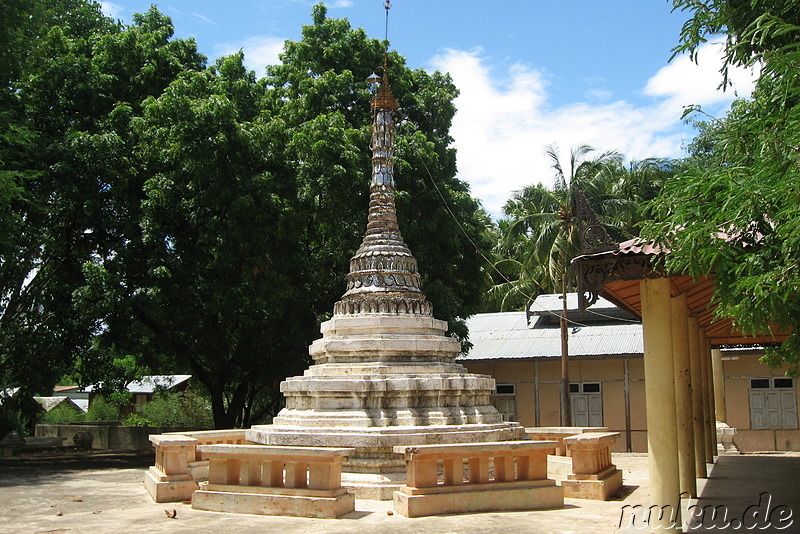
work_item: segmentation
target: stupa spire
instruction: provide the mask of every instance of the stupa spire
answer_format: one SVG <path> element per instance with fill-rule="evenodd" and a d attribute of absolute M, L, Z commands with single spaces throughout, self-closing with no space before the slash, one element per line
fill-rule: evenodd
<path fill-rule="evenodd" d="M 334 315 L 360 313 L 405 313 L 432 316 L 432 307 L 420 289 L 420 277 L 417 267 L 417 261 L 404 241 L 399 229 L 395 200 L 396 192 L 394 174 L 395 123 L 394 115 L 398 107 L 397 102 L 393 95 L 388 75 L 388 54 L 384 54 L 382 78 L 374 74 L 367 79 L 374 87 L 374 95 L 371 101 L 372 121 L 371 147 L 372 153 L 372 170 L 367 228 L 362 243 L 350 261 L 350 272 L 346 277 L 347 289 L 342 298 L 334 307 Z"/>

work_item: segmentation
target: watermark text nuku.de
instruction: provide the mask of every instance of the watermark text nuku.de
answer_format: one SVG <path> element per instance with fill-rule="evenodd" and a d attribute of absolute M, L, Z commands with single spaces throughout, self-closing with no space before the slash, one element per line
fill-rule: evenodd
<path fill-rule="evenodd" d="M 776 530 L 787 529 L 793 525 L 793 510 L 787 505 L 774 503 L 771 495 L 767 492 L 762 492 L 757 503 L 747 507 L 740 517 L 733 516 L 724 505 L 689 505 L 682 517 L 682 528 L 686 531 L 697 529 L 724 529 L 750 531 L 756 531 L 770 528 Z M 677 513 L 673 506 L 669 505 L 662 506 L 624 505 L 621 510 L 618 528 L 673 528 L 677 526 Z"/>

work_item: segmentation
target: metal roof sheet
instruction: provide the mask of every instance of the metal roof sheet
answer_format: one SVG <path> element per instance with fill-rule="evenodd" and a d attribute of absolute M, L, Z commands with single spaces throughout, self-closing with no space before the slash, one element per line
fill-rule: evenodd
<path fill-rule="evenodd" d="M 561 344 L 560 329 L 557 324 L 540 325 L 538 321 L 530 329 L 527 324 L 525 312 L 505 312 L 499 313 L 477 314 L 466 320 L 469 331 L 469 341 L 474 345 L 467 355 L 462 355 L 459 360 L 513 359 L 518 358 L 555 358 L 561 356 Z M 570 327 L 568 343 L 570 357 L 598 357 L 619 355 L 639 355 L 643 353 L 642 324 L 620 321 L 614 322 Z"/>
<path fill-rule="evenodd" d="M 535 315 L 550 313 L 561 313 L 563 306 L 561 298 L 561 294 L 541 294 L 536 297 L 530 307 L 530 312 Z M 596 310 L 617 310 L 619 308 L 606 299 L 599 297 L 596 303 L 591 306 Z M 567 305 L 568 311 L 574 311 L 579 310 L 577 293 L 572 292 L 567 294 Z"/>
<path fill-rule="evenodd" d="M 133 381 L 126 386 L 128 391 L 132 393 L 153 393 L 159 388 L 170 389 L 189 380 L 192 375 L 152 375 L 142 377 L 141 381 Z M 84 391 L 90 392 L 94 390 L 94 386 L 90 386 L 85 387 Z"/>

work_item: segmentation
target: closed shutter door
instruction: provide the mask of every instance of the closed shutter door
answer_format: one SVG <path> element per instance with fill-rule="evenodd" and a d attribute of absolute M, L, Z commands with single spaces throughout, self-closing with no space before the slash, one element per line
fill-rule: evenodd
<path fill-rule="evenodd" d="M 600 393 L 588 394 L 589 415 L 588 426 L 603 426 L 602 421 L 603 421 L 602 404 L 602 398 Z"/>
<path fill-rule="evenodd" d="M 767 428 L 767 422 L 765 404 L 765 391 L 750 391 L 750 398 L 751 426 L 752 429 L 763 429 Z"/>
<path fill-rule="evenodd" d="M 504 421 L 518 421 L 516 413 L 516 401 L 515 396 L 491 396 L 491 403 L 498 411 L 501 415 Z"/>
<path fill-rule="evenodd" d="M 798 429 L 797 406 L 795 393 L 792 389 L 791 391 L 780 391 L 781 399 L 781 404 L 783 419 L 783 423 L 782 428 L 789 429 Z"/>
<path fill-rule="evenodd" d="M 782 423 L 781 410 L 781 397 L 779 392 L 773 391 L 768 391 L 764 393 L 765 402 L 766 416 L 768 428 L 781 428 Z"/>
<path fill-rule="evenodd" d="M 589 403 L 587 394 L 571 394 L 571 399 L 572 422 L 573 426 L 589 426 Z"/>

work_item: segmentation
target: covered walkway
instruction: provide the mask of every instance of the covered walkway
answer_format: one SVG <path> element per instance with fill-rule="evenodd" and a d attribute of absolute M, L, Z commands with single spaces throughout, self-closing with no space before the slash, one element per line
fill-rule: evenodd
<path fill-rule="evenodd" d="M 705 509 L 704 521 L 696 520 L 690 523 L 690 532 L 800 532 L 800 453 L 729 456 L 720 456 L 710 471 L 708 479 L 698 481 L 699 496 L 696 511 Z M 720 515 L 712 521 L 711 507 L 725 506 L 727 518 Z M 736 528 L 736 521 L 744 520 L 744 524 Z"/>

